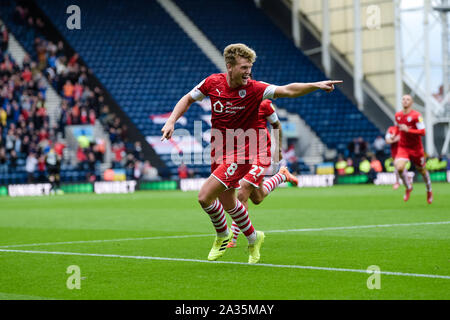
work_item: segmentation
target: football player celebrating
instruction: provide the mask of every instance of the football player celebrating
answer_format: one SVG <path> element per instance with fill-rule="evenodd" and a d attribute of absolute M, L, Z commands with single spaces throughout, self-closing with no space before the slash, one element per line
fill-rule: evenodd
<path fill-rule="evenodd" d="M 256 128 L 259 106 L 263 100 L 285 97 L 295 98 L 309 93 L 319 89 L 329 92 L 334 91 L 334 85 L 343 81 L 326 81 L 311 83 L 292 83 L 281 87 L 250 79 L 253 64 L 256 58 L 255 51 L 243 44 L 230 44 L 224 50 L 224 56 L 227 73 L 211 74 L 177 102 L 171 115 L 162 129 L 162 140 L 171 138 L 174 131 L 175 122 L 186 112 L 192 103 L 199 101 L 209 95 L 211 102 L 212 115 L 211 144 L 211 175 L 203 184 L 198 195 L 198 200 L 201 207 L 209 216 L 217 234 L 207 260 L 214 261 L 223 255 L 233 234 L 228 228 L 224 210 L 228 213 L 248 239 L 249 263 L 257 263 L 260 259 L 260 249 L 266 235 L 261 231 L 256 231 L 251 222 L 247 210 L 236 197 L 235 188 L 239 188 L 239 181 L 252 169 L 255 153 L 249 154 L 250 144 L 255 145 L 257 138 L 250 143 L 248 138 Z"/>
<path fill-rule="evenodd" d="M 421 137 L 425 135 L 425 128 L 421 114 L 417 111 L 412 109 L 413 101 L 412 97 L 409 95 L 404 95 L 402 98 L 402 102 L 403 110 L 396 113 L 395 115 L 395 119 L 400 132 L 400 139 L 398 143 L 398 148 L 395 160 L 395 166 L 406 188 L 404 199 L 405 202 L 409 200 L 411 191 L 413 190 L 412 182 L 408 178 L 405 168 L 406 165 L 409 160 L 414 163 L 417 169 L 423 177 L 426 185 L 427 195 L 427 201 L 430 205 L 433 200 L 432 190 L 430 176 L 425 166 L 426 163 L 424 150 Z"/>

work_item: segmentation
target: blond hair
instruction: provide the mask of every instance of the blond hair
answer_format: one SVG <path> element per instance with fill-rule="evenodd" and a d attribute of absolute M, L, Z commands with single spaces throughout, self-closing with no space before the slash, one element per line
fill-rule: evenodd
<path fill-rule="evenodd" d="M 231 64 L 233 67 L 237 62 L 235 57 L 239 56 L 248 60 L 252 63 L 254 63 L 256 59 L 256 55 L 255 51 L 244 44 L 240 43 L 236 43 L 238 44 L 231 44 L 227 46 L 224 50 L 223 54 L 225 61 L 226 64 Z"/>

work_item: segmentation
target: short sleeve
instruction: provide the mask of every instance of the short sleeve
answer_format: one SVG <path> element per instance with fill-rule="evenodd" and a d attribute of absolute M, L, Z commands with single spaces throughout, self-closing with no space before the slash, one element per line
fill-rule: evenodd
<path fill-rule="evenodd" d="M 416 128 L 420 130 L 425 129 L 425 127 L 423 119 L 421 115 L 419 114 L 416 124 Z"/>
<path fill-rule="evenodd" d="M 269 85 L 265 90 L 263 96 L 263 100 L 266 99 L 274 99 L 274 94 L 277 87 L 278 86 L 273 85 Z"/>
<path fill-rule="evenodd" d="M 272 85 L 262 81 L 254 81 L 254 84 L 255 90 L 261 94 L 262 92 L 262 100 L 269 99 L 273 99 L 274 94 L 276 86 Z"/>
<path fill-rule="evenodd" d="M 193 99 L 197 101 L 199 101 L 203 100 L 206 96 L 208 91 L 207 88 L 208 77 L 202 81 L 190 91 L 190 94 Z"/>
<path fill-rule="evenodd" d="M 279 119 L 276 112 L 273 112 L 270 116 L 266 117 L 267 121 L 269 121 L 269 123 L 273 124 L 279 121 Z"/>

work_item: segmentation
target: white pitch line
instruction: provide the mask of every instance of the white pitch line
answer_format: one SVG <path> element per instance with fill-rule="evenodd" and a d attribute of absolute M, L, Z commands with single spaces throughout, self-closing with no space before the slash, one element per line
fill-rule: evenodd
<path fill-rule="evenodd" d="M 195 234 L 193 235 L 186 235 L 164 236 L 133 238 L 106 239 L 102 240 L 83 240 L 77 241 L 55 242 L 24 244 L 17 244 L 0 246 L 0 248 L 27 247 L 38 246 L 61 245 L 72 244 L 95 243 L 113 242 L 130 241 L 150 240 L 171 239 L 191 238 L 202 237 L 208 237 L 215 236 L 215 234 Z M 431 225 L 435 225 L 450 224 L 450 221 L 441 221 L 439 222 L 423 222 L 415 223 L 395 224 L 373 225 L 348 226 L 338 227 L 309 228 L 301 229 L 272 230 L 263 231 L 266 233 L 276 233 L 299 232 L 329 231 L 343 230 L 362 229 L 377 228 L 410 226 Z"/>
<path fill-rule="evenodd" d="M 343 272 L 366 273 L 370 274 L 374 273 L 386 275 L 431 278 L 446 279 L 450 280 L 450 276 L 445 275 L 425 274 L 408 273 L 384 271 L 367 272 L 367 270 L 359 269 L 324 267 L 293 265 L 267 264 L 262 263 L 258 264 L 250 264 L 242 262 L 222 261 L 212 261 L 196 259 L 175 258 L 163 257 L 141 256 L 135 256 L 111 254 L 80 253 L 74 252 L 64 252 L 42 251 L 19 250 L 11 249 L 0 249 L 0 252 L 11 253 L 45 254 L 52 255 L 64 255 L 77 256 L 96 257 L 119 258 L 125 259 L 148 260 L 166 261 L 189 262 L 201 263 L 218 264 L 243 265 L 244 266 L 267 267 L 276 268 L 301 269 L 313 270 L 332 271 Z"/>

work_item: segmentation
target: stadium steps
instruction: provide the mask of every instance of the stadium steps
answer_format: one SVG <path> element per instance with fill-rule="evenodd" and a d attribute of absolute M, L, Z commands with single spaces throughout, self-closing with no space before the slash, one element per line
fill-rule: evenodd
<path fill-rule="evenodd" d="M 173 1 L 169 0 L 157 0 L 158 2 L 164 9 L 180 27 L 215 65 L 222 72 L 226 72 L 226 69 L 221 52 L 219 51 L 205 35 L 192 21 Z"/>
<path fill-rule="evenodd" d="M 277 108 L 279 115 L 287 117 L 288 121 L 296 124 L 298 133 L 299 141 L 298 145 L 300 150 L 299 149 L 299 154 L 302 159 L 306 165 L 310 168 L 311 172 L 314 172 L 314 167 L 318 164 L 323 162 L 323 156 L 334 151 L 327 148 L 327 147 L 305 121 L 299 115 L 294 113 L 290 113 L 280 108 Z"/>

